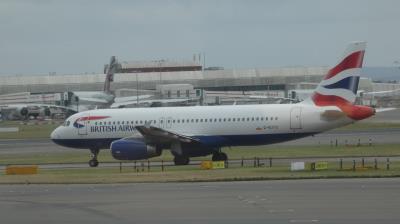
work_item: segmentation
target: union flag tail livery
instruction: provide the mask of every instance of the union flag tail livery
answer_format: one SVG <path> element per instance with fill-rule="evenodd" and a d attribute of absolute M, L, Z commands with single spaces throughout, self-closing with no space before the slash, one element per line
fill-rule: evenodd
<path fill-rule="evenodd" d="M 212 160 L 216 161 L 227 160 L 227 155 L 220 150 L 224 147 L 237 146 L 264 145 L 288 141 L 309 136 L 346 125 L 371 116 L 375 113 L 374 109 L 369 107 L 354 105 L 366 43 L 362 42 L 354 42 L 348 46 L 343 57 L 336 66 L 331 69 L 308 100 L 298 104 L 267 104 L 245 105 L 196 106 L 176 107 L 127 108 L 113 109 L 101 109 L 77 113 L 68 118 L 63 125 L 52 132 L 51 139 L 56 143 L 63 146 L 75 148 L 90 149 L 92 155 L 89 165 L 94 167 L 98 165 L 97 155 L 100 149 L 109 149 L 114 158 L 120 160 L 141 160 L 161 155 L 163 150 L 168 150 L 173 154 L 175 165 L 187 165 L 192 157 L 212 155 Z"/>
<path fill-rule="evenodd" d="M 313 102 L 316 106 L 336 106 L 350 118 L 354 120 L 360 120 L 372 116 L 376 111 L 372 108 L 358 105 L 354 105 L 356 98 L 362 65 L 366 46 L 366 42 L 353 42 L 348 45 L 343 56 L 337 65 L 331 69 L 330 69 L 313 94 L 311 98 Z"/>

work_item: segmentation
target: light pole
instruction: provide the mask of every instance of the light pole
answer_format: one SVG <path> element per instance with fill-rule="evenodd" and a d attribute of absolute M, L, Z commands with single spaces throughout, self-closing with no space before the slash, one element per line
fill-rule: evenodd
<path fill-rule="evenodd" d="M 137 104 L 136 107 L 139 107 L 139 88 L 138 77 L 138 73 L 136 73 L 136 94 L 137 98 L 136 96 L 137 100 Z"/>

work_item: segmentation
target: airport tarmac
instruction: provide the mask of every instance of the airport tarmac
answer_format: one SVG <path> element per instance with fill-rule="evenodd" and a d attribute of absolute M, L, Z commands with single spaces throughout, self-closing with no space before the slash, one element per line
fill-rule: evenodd
<path fill-rule="evenodd" d="M 305 138 L 287 142 L 276 144 L 281 146 L 290 145 L 288 146 L 299 145 L 325 145 L 336 144 L 336 139 L 340 145 L 348 144 L 356 145 L 360 139 L 360 144 L 369 144 L 370 142 L 373 144 L 395 144 L 400 143 L 400 128 L 393 128 L 391 129 L 383 129 L 356 131 L 339 131 L 335 130 L 326 132 Z M 38 152 L 42 153 L 47 152 L 64 152 L 72 150 L 80 150 L 78 149 L 72 149 L 56 145 L 49 139 L 27 139 L 25 140 L 0 140 L 0 154 L 21 153 L 31 153 Z"/>
<path fill-rule="evenodd" d="M 125 184 L 95 185 L 0 185 L 0 214 L 2 223 L 97 223 L 200 223 L 355 223 L 400 223 L 399 205 L 400 201 L 400 178 L 379 178 L 377 179 L 340 179 L 234 182 Z"/>

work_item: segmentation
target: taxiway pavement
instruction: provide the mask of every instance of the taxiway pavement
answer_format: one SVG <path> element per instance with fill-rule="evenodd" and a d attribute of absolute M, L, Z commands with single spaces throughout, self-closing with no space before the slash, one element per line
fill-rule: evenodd
<path fill-rule="evenodd" d="M 29 223 L 33 224 L 50 223 L 167 223 L 230 223 L 324 223 L 400 223 L 399 205 L 400 201 L 400 179 L 380 178 L 376 179 L 338 179 L 237 182 L 191 183 L 114 184 L 99 185 L 0 185 L 0 215 L 2 223 Z"/>

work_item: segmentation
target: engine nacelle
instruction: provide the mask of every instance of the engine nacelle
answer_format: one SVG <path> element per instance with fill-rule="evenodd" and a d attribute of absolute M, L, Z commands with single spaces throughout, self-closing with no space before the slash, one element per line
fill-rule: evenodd
<path fill-rule="evenodd" d="M 126 138 L 118 140 L 117 140 L 111 143 L 111 153 L 114 158 L 118 160 L 139 160 L 146 159 L 157 156 L 161 155 L 161 150 L 159 150 L 154 146 L 148 145 L 140 139 L 134 138 Z"/>

